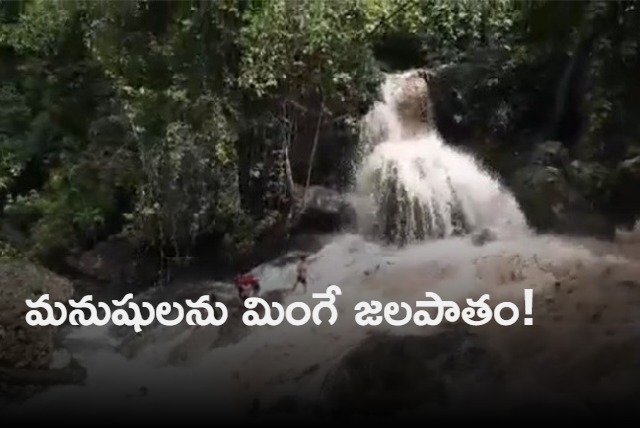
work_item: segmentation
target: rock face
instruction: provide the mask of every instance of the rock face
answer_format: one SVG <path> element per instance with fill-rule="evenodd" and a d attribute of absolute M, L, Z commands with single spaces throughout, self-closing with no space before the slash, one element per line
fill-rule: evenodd
<path fill-rule="evenodd" d="M 14 248 L 24 250 L 28 245 L 28 239 L 26 235 L 7 220 L 0 219 L 0 241 L 6 242 Z"/>
<path fill-rule="evenodd" d="M 621 214 L 620 222 L 628 225 L 633 222 L 638 214 L 640 214 L 640 198 L 638 198 L 638 189 L 640 185 L 640 156 L 635 156 L 627 159 L 619 164 L 614 172 L 614 178 L 611 187 L 611 202 L 617 208 L 616 211 Z"/>
<path fill-rule="evenodd" d="M 331 232 L 346 228 L 350 228 L 355 227 L 356 219 L 355 211 L 342 194 L 337 191 L 321 186 L 309 186 L 304 197 L 304 204 L 302 200 L 304 192 L 303 186 L 296 186 L 295 195 L 297 203 L 302 209 L 293 226 L 292 232 Z"/>
<path fill-rule="evenodd" d="M 27 324 L 25 317 L 29 309 L 26 305 L 26 299 L 36 300 L 41 294 L 50 294 L 50 301 L 66 301 L 72 296 L 73 290 L 72 286 L 68 281 L 37 265 L 25 261 L 13 259 L 0 259 L 0 340 L 2 344 L 0 348 L 0 365 L 4 367 L 16 368 L 43 369 L 48 368 L 52 361 L 56 328 L 51 326 L 41 327 L 32 327 Z"/>
<path fill-rule="evenodd" d="M 610 239 L 614 237 L 616 224 L 631 225 L 640 209 L 640 200 L 635 196 L 640 185 L 640 157 L 632 158 L 622 162 L 616 167 L 607 166 L 595 160 L 586 160 L 571 159 L 567 151 L 560 142 L 548 141 L 535 146 L 529 157 L 524 160 L 523 165 L 512 177 L 511 186 L 532 224 L 540 230 L 582 235 L 587 234 Z"/>
<path fill-rule="evenodd" d="M 448 144 L 466 146 L 510 183 L 533 227 L 544 231 L 612 238 L 613 224 L 630 226 L 640 211 L 640 199 L 635 196 L 640 182 L 640 154 L 637 143 L 629 142 L 627 154 L 621 157 L 604 154 L 600 148 L 616 144 L 600 141 L 601 136 L 577 138 L 580 120 L 564 114 L 561 124 L 548 116 L 553 109 L 558 76 L 562 74 L 562 62 L 558 63 L 558 72 L 552 72 L 554 65 L 543 74 L 530 68 L 501 74 L 501 66 L 508 58 L 488 52 L 465 63 L 450 65 L 426 72 L 435 125 Z M 544 196 L 556 192 L 549 203 L 544 203 Z M 563 128 L 576 129 L 577 135 L 574 131 L 560 132 Z M 583 141 L 575 147 L 576 138 Z M 548 137 L 559 141 L 545 141 Z M 536 195 L 542 199 L 535 203 Z M 504 93 L 511 94 L 505 99 Z"/>
<path fill-rule="evenodd" d="M 327 403 L 330 412 L 340 416 L 351 416 L 361 414 L 372 416 L 389 416 L 401 412 L 418 410 L 428 404 L 445 407 L 453 398 L 456 387 L 463 385 L 489 385 L 500 376 L 495 365 L 484 350 L 477 344 L 472 336 L 460 330 L 454 330 L 431 336 L 372 336 L 348 353 L 330 376 L 326 385 Z"/>
<path fill-rule="evenodd" d="M 561 142 L 555 141 L 546 141 L 536 145 L 529 158 L 530 164 L 542 166 L 549 166 L 557 168 L 562 168 L 566 167 L 569 161 L 569 157 L 568 150 L 563 146 Z"/>
<path fill-rule="evenodd" d="M 593 209 L 589 202 L 570 184 L 561 170 L 556 167 L 532 165 L 521 170 L 515 175 L 512 187 L 530 223 L 540 231 L 581 235 L 593 235 L 608 238 L 613 236 L 614 224 L 608 220 L 600 213 Z"/>
<path fill-rule="evenodd" d="M 637 180 L 640 179 L 640 156 L 633 157 L 635 158 L 624 160 L 620 165 L 620 172 L 621 172 L 627 175 L 631 178 L 633 178 Z"/>
<path fill-rule="evenodd" d="M 640 301 L 639 265 L 637 260 L 618 264 L 598 261 L 553 273 L 555 280 L 537 291 L 533 300 L 533 325 L 527 326 L 519 323 L 506 327 L 491 323 L 474 328 L 460 323 L 438 331 L 426 329 L 424 335 L 373 335 L 348 351 L 327 376 L 324 390 L 327 409 L 334 416 L 359 417 L 429 418 L 433 416 L 460 417 L 464 415 L 487 412 L 493 417 L 510 417 L 535 410 L 550 416 L 556 412 L 574 417 L 608 415 L 612 408 L 634 410 L 640 397 L 640 344 L 637 339 L 637 306 Z"/>
<path fill-rule="evenodd" d="M 72 268 L 91 281 L 120 286 L 147 285 L 155 280 L 158 274 L 159 263 L 150 258 L 139 255 L 132 244 L 124 238 L 114 237 L 108 240 L 98 243 L 92 250 L 67 258 L 67 262 Z"/>
<path fill-rule="evenodd" d="M 616 229 L 615 240 L 618 243 L 624 245 L 636 245 L 640 244 L 640 220 L 637 220 L 634 226 L 631 230 Z"/>
<path fill-rule="evenodd" d="M 400 90 L 403 94 L 399 96 L 395 107 L 401 122 L 402 122 L 405 134 L 402 138 L 410 138 L 425 130 L 425 127 L 433 127 L 433 119 L 430 112 L 429 92 L 426 80 L 420 73 L 417 73 L 405 79 Z"/>
<path fill-rule="evenodd" d="M 540 231 L 580 235 L 585 234 L 609 238 L 613 237 L 615 227 L 613 222 L 607 219 L 596 207 L 591 196 L 604 186 L 606 176 L 597 166 L 581 163 L 577 161 L 569 163 L 567 153 L 560 142 L 549 141 L 538 145 L 531 154 L 526 165 L 517 171 L 511 179 L 511 188 L 528 218 L 530 224 Z"/>
<path fill-rule="evenodd" d="M 474 87 L 478 83 L 488 80 L 484 70 L 476 64 L 460 64 L 454 66 L 444 67 L 438 70 L 431 70 L 427 71 L 428 82 L 430 91 L 430 97 L 433 108 L 433 123 L 446 140 L 453 144 L 471 142 L 476 131 L 486 128 L 490 123 L 489 111 L 496 111 L 493 100 L 483 100 L 491 103 L 491 109 L 481 110 L 474 103 Z"/>
<path fill-rule="evenodd" d="M 227 321 L 222 326 L 199 326 L 194 328 L 183 322 L 168 332 L 158 323 L 147 327 L 142 335 L 136 334 L 128 327 L 124 326 L 116 330 L 121 339 L 118 351 L 128 358 L 134 358 L 146 348 L 155 342 L 173 340 L 173 344 L 163 359 L 163 363 L 174 365 L 191 364 L 195 361 L 210 353 L 212 349 L 232 345 L 242 340 L 251 333 L 251 328 L 243 323 L 242 319 L 245 309 L 234 291 L 221 286 L 219 292 L 213 292 L 216 300 L 225 304 L 229 312 Z M 270 290 L 259 295 L 268 303 L 276 302 L 282 303 L 289 290 Z M 170 295 L 184 306 L 183 298 L 197 299 L 204 293 L 193 290 L 189 290 L 177 300 L 174 294 Z M 155 296 L 152 305 L 168 300 L 159 296 Z M 262 315 L 263 309 L 259 308 L 258 313 Z M 177 340 L 181 335 L 183 339 Z"/>
<path fill-rule="evenodd" d="M 473 244 L 477 246 L 482 246 L 490 242 L 497 240 L 498 237 L 495 231 L 487 228 L 484 228 L 472 234 L 471 239 Z"/>

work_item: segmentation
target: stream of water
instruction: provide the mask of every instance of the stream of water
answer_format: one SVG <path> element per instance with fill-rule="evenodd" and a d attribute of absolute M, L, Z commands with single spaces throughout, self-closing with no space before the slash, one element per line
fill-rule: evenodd
<path fill-rule="evenodd" d="M 109 406 L 95 408 L 95 403 L 117 404 L 120 411 L 151 411 L 157 416 L 177 402 L 185 403 L 184 412 L 204 409 L 216 414 L 249 408 L 258 396 L 263 406 L 295 393 L 313 400 L 321 395 L 324 378 L 346 352 L 361 341 L 372 329 L 354 324 L 354 305 L 361 300 L 414 301 L 424 296 L 424 291 L 436 291 L 443 298 L 459 300 L 489 292 L 498 298 L 520 299 L 524 288 L 538 289 L 554 282 L 554 277 L 544 266 L 576 266 L 598 257 L 584 246 L 552 236 L 534 236 L 514 198 L 491 173 L 482 169 L 472 156 L 449 147 L 426 120 L 421 122 L 416 113 L 428 89 L 410 72 L 390 76 L 381 89 L 383 97 L 364 119 L 363 156 L 358 163 L 355 185 L 349 196 L 359 215 L 360 234 L 336 234 L 310 260 L 310 294 L 283 293 L 284 304 L 300 300 L 315 305 L 311 292 L 322 292 L 330 284 L 339 285 L 344 293 L 336 301 L 341 315 L 335 325 L 256 327 L 250 330 L 190 327 L 186 324 L 174 327 L 155 327 L 137 335 L 129 330 L 94 327 L 68 328 L 64 343 L 89 372 L 85 385 L 56 387 L 12 408 L 15 412 L 51 412 L 72 402 L 77 409 L 86 409 L 93 417 L 108 416 Z M 177 284 L 139 294 L 137 300 L 154 301 L 178 299 L 180 295 L 192 298 L 215 290 L 223 299 L 234 300 L 230 285 L 213 282 Z M 264 293 L 289 289 L 295 278 L 295 259 L 283 265 L 267 263 L 253 269 L 260 279 Z M 476 246 L 470 236 L 485 228 L 493 231 L 495 240 Z M 429 335 L 429 329 L 414 327 L 402 331 Z M 234 336 L 223 344 L 215 341 L 223 335 Z"/>

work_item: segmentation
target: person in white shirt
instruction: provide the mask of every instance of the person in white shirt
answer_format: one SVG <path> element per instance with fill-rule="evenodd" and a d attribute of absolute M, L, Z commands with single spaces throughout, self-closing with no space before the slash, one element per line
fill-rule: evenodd
<path fill-rule="evenodd" d="M 294 293 L 297 288 L 298 284 L 302 284 L 304 292 L 305 294 L 307 291 L 308 267 L 307 260 L 307 256 L 302 255 L 297 267 L 297 275 L 296 280 L 293 286 L 292 291 Z"/>

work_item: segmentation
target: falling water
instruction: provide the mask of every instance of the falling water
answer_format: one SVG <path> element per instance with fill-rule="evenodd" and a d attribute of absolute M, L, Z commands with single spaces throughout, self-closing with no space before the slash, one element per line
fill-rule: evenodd
<path fill-rule="evenodd" d="M 528 233 L 527 223 L 515 199 L 492 174 L 482 168 L 471 155 L 452 148 L 444 142 L 433 125 L 426 80 L 416 71 L 389 76 L 382 87 L 382 98 L 364 118 L 362 128 L 363 158 L 357 170 L 354 199 L 364 233 L 377 235 L 390 243 L 402 243 L 467 234 L 482 229 L 491 229 L 503 235 Z"/>
<path fill-rule="evenodd" d="M 529 234 L 526 222 L 513 197 L 469 156 L 446 145 L 430 123 L 425 105 L 427 86 L 414 72 L 389 76 L 382 89 L 383 98 L 363 120 L 363 147 L 365 154 L 359 165 L 353 199 L 363 232 L 375 232 L 376 226 L 395 243 L 407 240 L 423 241 L 403 248 L 381 245 L 356 234 L 333 236 L 321 250 L 310 258 L 310 292 L 321 292 L 330 284 L 338 284 L 344 292 L 335 303 L 340 315 L 337 324 L 243 328 L 238 310 L 223 327 L 178 326 L 149 328 L 141 334 L 122 335 L 112 328 L 73 327 L 63 343 L 89 371 L 86 384 L 57 387 L 9 409 L 19 415 L 64 413 L 73 402 L 74 413 L 85 411 L 93 418 L 109 416 L 115 409 L 147 415 L 168 413 L 180 403 L 180 412 L 196 412 L 205 416 L 242 415 L 258 396 L 265 409 L 287 395 L 318 403 L 327 378 L 340 364 L 342 356 L 376 329 L 400 335 L 400 328 L 357 326 L 353 321 L 356 302 L 366 300 L 411 302 L 422 298 L 427 290 L 436 292 L 444 299 L 457 301 L 491 291 L 492 300 L 517 299 L 525 287 L 540 292 L 554 288 L 559 276 L 571 278 L 589 266 L 600 264 L 616 274 L 625 261 L 620 257 L 596 255 L 586 247 L 554 237 Z M 263 294 L 279 293 L 284 305 L 301 301 L 313 306 L 318 302 L 309 295 L 288 292 L 296 276 L 295 256 L 288 263 L 269 262 L 253 270 L 261 280 Z M 194 285 L 179 283 L 163 290 L 155 289 L 138 296 L 138 300 L 178 301 L 188 291 L 193 298 L 219 290 L 223 285 L 206 281 Z M 487 228 L 507 237 L 485 246 L 475 246 L 463 235 Z M 402 333 L 432 335 L 435 329 L 409 326 Z M 236 296 L 219 292 L 219 298 L 233 300 Z"/>

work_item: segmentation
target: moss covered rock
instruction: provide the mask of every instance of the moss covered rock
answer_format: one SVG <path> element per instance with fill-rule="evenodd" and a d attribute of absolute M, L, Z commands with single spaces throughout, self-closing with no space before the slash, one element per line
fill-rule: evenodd
<path fill-rule="evenodd" d="M 31 327 L 26 322 L 26 315 L 29 310 L 26 304 L 27 299 L 35 300 L 43 294 L 50 294 L 50 301 L 66 301 L 72 296 L 73 288 L 70 282 L 60 277 L 43 267 L 25 260 L 6 257 L 1 257 L 0 262 L 0 340 L 2 344 L 0 348 L 0 366 L 14 368 L 48 368 L 53 355 L 56 327 L 50 326 Z"/>

